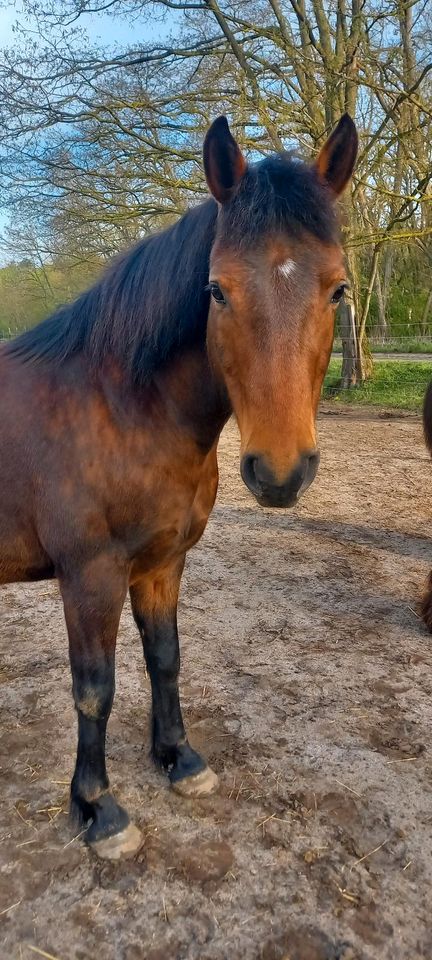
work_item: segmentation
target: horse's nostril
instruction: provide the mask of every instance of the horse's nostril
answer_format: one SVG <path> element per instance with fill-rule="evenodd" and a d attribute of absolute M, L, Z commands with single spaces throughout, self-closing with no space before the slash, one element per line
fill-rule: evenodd
<path fill-rule="evenodd" d="M 242 457 L 241 468 L 241 475 L 244 482 L 251 491 L 256 493 L 259 485 L 256 474 L 255 469 L 257 458 L 256 456 L 249 454 Z"/>
<path fill-rule="evenodd" d="M 320 460 L 320 454 L 318 449 L 309 455 L 308 460 L 309 460 L 308 465 L 308 471 L 313 471 L 313 475 L 315 475 L 319 466 Z"/>
<path fill-rule="evenodd" d="M 266 488 L 276 486 L 276 481 L 273 472 L 265 457 L 259 455 L 249 454 L 244 456 L 241 468 L 241 473 L 244 481 L 249 488 L 254 494 L 260 493 Z"/>
<path fill-rule="evenodd" d="M 304 456 L 303 460 L 304 466 L 303 481 L 301 487 L 301 492 L 304 492 L 312 483 L 316 476 L 318 470 L 320 459 L 320 455 L 318 449 L 312 453 Z"/>

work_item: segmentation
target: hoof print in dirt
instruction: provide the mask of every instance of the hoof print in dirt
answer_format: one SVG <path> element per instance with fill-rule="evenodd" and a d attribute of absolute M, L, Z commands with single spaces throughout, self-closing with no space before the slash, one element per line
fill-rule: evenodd
<path fill-rule="evenodd" d="M 231 870 L 233 863 L 233 853 L 229 844 L 224 841 L 211 841 L 198 844 L 181 846 L 179 853 L 179 861 L 182 873 L 190 882 L 204 883 L 221 881 Z"/>
<path fill-rule="evenodd" d="M 261 960 L 301 960 L 362 960 L 359 954 L 347 943 L 334 943 L 320 930 L 310 927 L 291 929 L 264 944 L 261 954 Z"/>

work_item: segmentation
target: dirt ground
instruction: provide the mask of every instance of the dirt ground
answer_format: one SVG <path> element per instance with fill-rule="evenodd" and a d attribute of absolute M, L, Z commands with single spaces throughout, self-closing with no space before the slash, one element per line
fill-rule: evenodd
<path fill-rule="evenodd" d="M 363 412 L 324 414 L 320 418 L 322 462 L 318 478 L 296 511 L 262 510 L 252 501 L 239 476 L 237 430 L 230 424 L 220 446 L 221 487 L 217 505 L 201 544 L 189 555 L 180 608 L 183 707 L 191 741 L 205 752 L 222 779 L 218 795 L 204 801 L 186 801 L 173 794 L 148 758 L 149 684 L 143 673 L 140 646 L 129 609 L 124 611 L 118 645 L 117 692 L 108 737 L 109 770 L 116 793 L 145 833 L 143 847 L 135 859 L 118 864 L 100 863 L 70 831 L 67 817 L 68 783 L 73 767 L 76 734 L 61 605 L 55 583 L 0 587 L 0 776 L 0 960 L 31 960 L 39 956 L 66 960 L 408 960 L 432 957 L 431 883 L 432 879 L 432 756 L 430 742 L 432 703 L 432 641 L 419 622 L 416 604 L 431 562 L 432 471 L 417 418 L 386 418 Z"/>

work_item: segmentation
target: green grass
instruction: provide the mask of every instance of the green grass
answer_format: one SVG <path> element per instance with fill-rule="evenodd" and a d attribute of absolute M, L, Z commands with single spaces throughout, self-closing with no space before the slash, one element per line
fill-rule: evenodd
<path fill-rule="evenodd" d="M 377 342 L 369 341 L 371 351 L 373 354 L 384 353 L 412 353 L 416 354 L 421 353 L 432 353 L 432 334 L 425 339 L 405 338 L 393 338 L 385 342 Z M 335 339 L 334 343 L 333 352 L 338 354 L 342 352 L 342 345 L 340 339 Z"/>
<path fill-rule="evenodd" d="M 414 363 L 393 361 L 389 362 L 378 362 L 374 364 L 373 377 L 362 385 L 348 390 L 340 390 L 341 360 L 331 360 L 324 383 L 322 395 L 323 399 L 346 404 L 367 405 L 390 408 L 420 411 L 422 407 L 426 387 L 432 379 L 432 364 L 426 363 Z"/>

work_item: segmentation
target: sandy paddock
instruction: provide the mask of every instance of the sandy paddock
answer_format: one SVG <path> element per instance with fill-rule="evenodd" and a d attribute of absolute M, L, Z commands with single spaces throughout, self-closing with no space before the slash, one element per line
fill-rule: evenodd
<path fill-rule="evenodd" d="M 118 645 L 116 698 L 108 738 L 109 767 L 115 791 L 144 832 L 144 845 L 135 859 L 118 864 L 100 863 L 70 831 L 67 816 L 68 781 L 72 773 L 76 734 L 61 603 L 55 583 L 0 587 L 0 960 L 34 960 L 39 956 L 67 960 L 428 960 L 432 957 L 431 883 L 432 875 L 432 723 L 432 641 L 416 615 L 419 592 L 431 563 L 432 467 L 423 446 L 419 419 L 323 411 L 320 422 L 322 463 L 318 479 L 295 512 L 260 510 L 242 485 L 238 469 L 238 441 L 234 424 L 225 431 L 220 448 L 221 485 L 217 505 L 202 542 L 189 556 L 180 603 L 183 705 L 191 742 L 204 750 L 221 777 L 220 793 L 204 801 L 184 801 L 169 790 L 163 777 L 152 768 L 148 754 L 149 684 L 144 674 L 139 640 L 128 608 L 124 611 Z"/>

